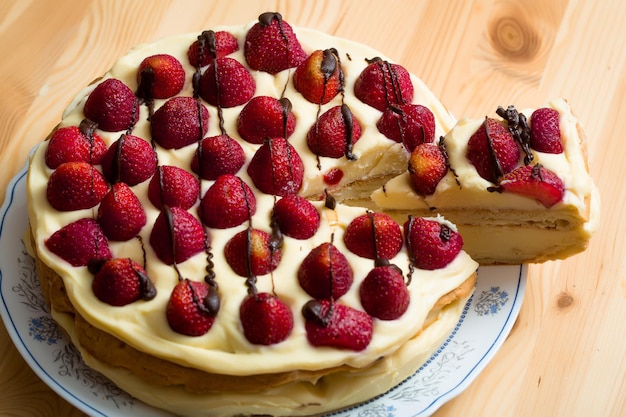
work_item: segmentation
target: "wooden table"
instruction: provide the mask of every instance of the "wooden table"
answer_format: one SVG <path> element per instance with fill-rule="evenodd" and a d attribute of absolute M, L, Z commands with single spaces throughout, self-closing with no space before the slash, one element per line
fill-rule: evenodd
<path fill-rule="evenodd" d="M 279 11 L 291 24 L 310 27 L 372 45 L 423 78 L 453 114 L 480 117 L 494 112 L 498 105 L 537 106 L 551 98 L 564 97 L 570 101 L 587 129 L 591 172 L 602 193 L 602 224 L 586 252 L 563 261 L 530 266 L 526 296 L 517 323 L 501 350 L 467 390 L 437 411 L 435 416 L 626 416 L 626 268 L 625 253 L 626 139 L 622 125 L 626 119 L 626 1 L 477 0 L 467 1 L 364 0 L 340 1 L 131 1 L 81 0 L 29 1 L 7 0 L 0 2 L 0 193 L 3 197 L 8 182 L 22 166 L 29 150 L 54 127 L 73 94 L 104 71 L 131 46 L 181 32 L 196 32 L 221 24 L 240 24 L 255 19 L 262 11 Z M 82 414 L 55 394 L 30 370 L 12 343 L 4 326 L 0 323 L 0 415 L 27 416 L 78 416 Z"/>

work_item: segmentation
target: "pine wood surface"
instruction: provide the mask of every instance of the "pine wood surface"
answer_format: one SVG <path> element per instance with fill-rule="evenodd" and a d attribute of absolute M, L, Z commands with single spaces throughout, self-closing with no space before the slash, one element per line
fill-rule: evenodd
<path fill-rule="evenodd" d="M 436 0 L 262 1 L 229 0 L 203 1 L 9 0 L 0 2 L 0 196 L 4 196 L 8 182 L 23 165 L 29 150 L 50 132 L 74 93 L 107 70 L 129 47 L 180 32 L 199 32 L 219 24 L 241 24 L 253 20 L 263 11 L 278 11 L 293 25 L 309 27 L 371 45 L 421 77 L 455 116 L 483 117 L 501 105 L 536 106 L 556 97 L 567 97 L 586 128 L 591 172 L 602 193 L 602 223 L 587 251 L 564 261 L 530 266 L 527 290 L 521 313 L 508 339 L 490 364 L 463 393 L 440 408 L 434 416 L 626 416 L 626 272 L 625 249 L 626 143 L 621 126 L 626 117 L 626 2 L 579 0 L 502 0 L 440 1 Z M 4 325 L 0 323 L 0 416 L 79 416 L 83 414 L 55 394 L 28 367 L 9 338 Z"/>

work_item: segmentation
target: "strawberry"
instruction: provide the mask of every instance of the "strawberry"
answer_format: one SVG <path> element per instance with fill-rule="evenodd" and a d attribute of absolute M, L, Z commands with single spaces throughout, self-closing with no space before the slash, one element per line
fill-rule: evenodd
<path fill-rule="evenodd" d="M 395 265 L 387 265 L 385 266 L 378 266 L 371 270 L 362 282 L 359 288 L 359 293 L 362 306 L 367 313 L 376 318 L 383 320 L 394 320 L 400 318 L 407 310 L 410 300 L 410 296 L 401 271 Z"/>
<path fill-rule="evenodd" d="M 91 208 L 98 204 L 108 191 L 108 186 L 103 176 L 99 171 L 87 162 L 67 162 L 60 165 L 50 176 L 48 181 L 46 193 L 48 202 L 57 210 L 62 211 L 70 211 Z"/>
<path fill-rule="evenodd" d="M 514 169 L 517 165 L 520 158 L 520 151 L 513 137 L 506 127 L 495 119 L 485 118 L 484 122 L 474 134 L 470 138 L 467 146 L 466 157 L 474 166 L 481 177 L 491 182 L 496 183 L 498 178 Z"/>
<path fill-rule="evenodd" d="M 56 129 L 51 136 L 45 154 L 45 161 L 47 166 L 52 169 L 56 169 L 60 165 L 65 162 L 86 162 L 93 165 L 100 164 L 107 147 L 105 143 L 99 135 L 93 132 L 93 129 L 86 128 L 85 133 L 78 126 L 68 126 Z M 81 127 L 90 125 L 88 121 L 85 124 L 81 123 Z"/>
<path fill-rule="evenodd" d="M 249 66 L 253 69 L 270 73 L 275 74 L 286 69 L 295 67 L 302 63 L 306 58 L 306 54 L 302 48 L 292 28 L 282 17 L 279 13 L 266 12 L 259 16 L 259 22 L 251 27 L 245 37 L 244 50 L 244 56 Z"/>
<path fill-rule="evenodd" d="M 109 131 L 116 132 L 130 129 L 137 121 L 139 117 L 139 102 L 130 88 L 121 81 L 112 77 L 103 81 L 91 92 L 86 101 L 84 107 L 84 113 L 87 118 L 97 123 L 99 128 L 105 131 Z"/>
<path fill-rule="evenodd" d="M 548 208 L 563 200 L 564 192 L 564 184 L 558 175 L 539 164 L 521 166 L 502 177 L 498 187 L 502 191 L 509 192 L 533 198 Z"/>
<path fill-rule="evenodd" d="M 143 98 L 150 99 L 150 98 L 163 99 L 173 97 L 181 91 L 184 85 L 186 76 L 185 71 L 182 65 L 174 56 L 166 54 L 156 54 L 143 59 L 138 68 L 137 77 L 137 82 L 139 86 L 138 95 Z"/>
<path fill-rule="evenodd" d="M 191 166 L 192 170 L 203 179 L 210 180 L 216 180 L 220 175 L 227 174 L 236 174 L 244 164 L 246 160 L 245 154 L 241 145 L 236 140 L 225 134 L 215 136 L 202 139 L 200 144 L 192 159 Z"/>
<path fill-rule="evenodd" d="M 200 204 L 200 217 L 204 224 L 212 228 L 224 229 L 237 226 L 250 219 L 256 210 L 256 200 L 252 191 L 249 187 L 240 177 L 230 174 L 226 174 L 221 176 L 211 185 L 202 198 Z"/>
<path fill-rule="evenodd" d="M 353 271 L 346 257 L 339 251 L 335 245 L 329 242 L 325 242 L 312 249 L 302 262 L 298 270 L 297 275 L 300 286 L 311 296 L 316 299 L 338 299 L 348 291 L 353 282 Z"/>
<path fill-rule="evenodd" d="M 249 295 L 244 299 L 240 307 L 240 319 L 244 334 L 247 340 L 252 344 L 265 345 L 270 345 L 282 342 L 289 336 L 293 328 L 293 314 L 290 308 L 282 301 L 277 297 L 271 294 L 263 292 Z"/>
<path fill-rule="evenodd" d="M 89 218 L 82 218 L 66 225 L 52 234 L 45 242 L 46 248 L 73 266 L 85 266 L 91 261 L 95 259 L 108 259 L 112 257 L 107 240 L 96 220 Z"/>
<path fill-rule="evenodd" d="M 165 102 L 154 114 L 151 119 L 151 125 L 152 139 L 158 144 L 167 149 L 178 149 L 197 142 L 208 132 L 209 112 L 205 106 L 192 97 L 186 97 L 180 96 L 174 97 Z"/>
<path fill-rule="evenodd" d="M 140 299 L 148 300 L 153 299 L 156 295 L 156 290 L 152 283 L 148 277 L 146 271 L 137 263 L 129 258 L 114 258 L 104 261 L 98 270 L 95 274 L 92 284 L 92 289 L 96 297 L 101 301 L 114 306 L 123 306 L 134 302 Z"/>
<path fill-rule="evenodd" d="M 330 108 L 318 118 L 307 134 L 306 138 L 308 147 L 314 154 L 325 157 L 338 158 L 345 156 L 350 159 L 356 159 L 356 157 L 352 152 L 352 147 L 359 139 L 361 135 L 361 130 L 360 123 L 350 110 L 348 106 L 344 104 Z"/>
<path fill-rule="evenodd" d="M 427 107 L 417 104 L 406 104 L 402 105 L 393 105 L 386 109 L 377 123 L 377 129 L 388 138 L 405 145 L 406 149 L 410 152 L 418 145 L 422 143 L 429 143 L 434 141 L 435 129 L 435 119 L 433 114 Z"/>
<path fill-rule="evenodd" d="M 112 183 L 119 182 L 124 182 L 130 186 L 138 184 L 148 179 L 154 174 L 157 164 L 157 155 L 150 143 L 136 136 L 130 135 L 121 135 L 119 139 L 110 146 L 102 161 L 102 166 L 103 172 L 108 181 Z"/>
<path fill-rule="evenodd" d="M 563 145 L 561 140 L 560 123 L 560 116 L 557 110 L 550 108 L 540 108 L 533 112 L 530 119 L 530 145 L 535 151 L 558 154 L 563 152 Z"/>
<path fill-rule="evenodd" d="M 207 30 L 202 32 L 198 39 L 191 44 L 188 50 L 187 54 L 190 64 L 195 67 L 203 67 L 209 65 L 215 57 L 222 57 L 239 50 L 238 42 L 234 35 L 226 31 L 219 31 L 215 32 L 211 30 Z"/>
<path fill-rule="evenodd" d="M 300 64 L 294 72 L 293 81 L 295 89 L 299 92 L 310 102 L 317 104 L 325 104 L 332 100 L 339 92 L 343 90 L 343 75 L 337 51 L 333 49 L 328 49 L 324 50 L 316 50 L 307 57 L 305 61 Z"/>
<path fill-rule="evenodd" d="M 268 96 L 256 96 L 249 101 L 244 107 L 238 117 L 237 124 L 238 133 L 247 141 L 254 144 L 262 144 L 265 138 L 282 137 L 286 139 L 295 131 L 296 120 L 292 110 L 291 102 L 286 98 L 279 99 Z"/>
<path fill-rule="evenodd" d="M 274 247 L 272 240 L 271 235 L 262 230 L 249 228 L 234 235 L 226 244 L 224 248 L 224 254 L 228 263 L 236 274 L 243 277 L 251 277 L 268 274 L 274 270 L 279 264 L 282 254 L 280 248 Z"/>
<path fill-rule="evenodd" d="M 443 268 L 453 260 L 461 250 L 463 245 L 463 241 L 461 235 L 446 223 L 437 219 L 429 219 L 410 216 L 408 221 L 404 225 L 404 232 L 410 259 L 413 265 L 419 269 L 432 270 Z"/>
<path fill-rule="evenodd" d="M 97 219 L 104 233 L 110 241 L 126 241 L 131 239 L 138 235 L 140 231 L 146 223 L 146 215 L 140 201 L 128 185 L 124 183 L 115 183 L 102 200 L 98 209 Z"/>
<path fill-rule="evenodd" d="M 290 194 L 278 200 L 275 204 L 272 215 L 272 219 L 283 234 L 299 240 L 306 240 L 313 236 L 319 227 L 320 221 L 320 215 L 314 205 L 306 199 L 296 194 Z"/>
<path fill-rule="evenodd" d="M 418 193 L 425 196 L 433 194 L 438 184 L 448 172 L 448 166 L 447 159 L 441 147 L 433 143 L 424 143 L 415 147 L 411 154 L 409 159 L 408 170 L 412 187 Z"/>
<path fill-rule="evenodd" d="M 303 308 L 303 314 L 306 320 L 305 327 L 309 343 L 315 347 L 325 346 L 356 351 L 362 351 L 370 344 L 373 334 L 373 321 L 371 316 L 364 312 L 351 307 L 326 300 L 311 300 Z"/>
<path fill-rule="evenodd" d="M 150 181 L 148 189 L 148 197 L 151 202 L 156 208 L 160 209 L 165 205 L 172 207 L 180 207 L 186 211 L 193 206 L 198 198 L 200 191 L 200 187 L 198 179 L 188 172 L 183 169 L 176 166 L 164 165 L 157 167 L 156 171 Z"/>
<path fill-rule="evenodd" d="M 353 219 L 348 225 L 344 234 L 344 242 L 349 250 L 359 256 L 371 259 L 393 259 L 401 249 L 403 244 L 401 228 L 389 215 L 383 213 L 367 211 L 368 212 Z"/>
<path fill-rule="evenodd" d="M 193 215 L 179 207 L 170 207 L 164 206 L 157 218 L 150 234 L 150 243 L 158 258 L 166 264 L 171 265 L 175 263 L 181 263 L 198 253 L 204 250 L 206 245 L 208 245 L 208 239 L 201 224 Z"/>
<path fill-rule="evenodd" d="M 213 106 L 224 108 L 229 108 L 241 105 L 249 101 L 254 94 L 256 88 L 256 84 L 254 79 L 247 68 L 233 58 L 225 57 L 218 57 L 211 62 L 200 78 L 199 87 L 200 96 L 207 102 Z"/>
<path fill-rule="evenodd" d="M 210 303 L 210 299 L 215 293 L 215 288 L 204 282 L 192 281 L 188 279 L 183 279 L 178 282 L 171 294 L 166 307 L 166 319 L 171 329 L 177 333 L 189 336 L 197 337 L 205 334 L 210 330 L 215 320 L 216 312 L 206 305 Z"/>
<path fill-rule="evenodd" d="M 355 96 L 363 102 L 383 112 L 391 105 L 401 105 L 412 102 L 414 91 L 409 72 L 403 67 L 397 64 L 390 63 L 378 57 L 368 61 L 368 65 L 359 75 L 355 82 L 354 89 Z"/>
<path fill-rule="evenodd" d="M 264 144 L 257 149 L 248 166 L 247 172 L 256 187 L 261 191 L 267 194 L 272 194 L 280 196 L 284 196 L 291 193 L 297 193 L 302 184 L 304 172 L 304 165 L 299 155 L 293 146 L 282 137 L 275 138 L 266 140 Z"/>

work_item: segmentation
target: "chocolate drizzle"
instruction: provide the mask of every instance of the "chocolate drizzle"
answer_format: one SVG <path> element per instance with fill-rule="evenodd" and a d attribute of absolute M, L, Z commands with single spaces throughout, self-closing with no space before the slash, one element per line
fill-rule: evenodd
<path fill-rule="evenodd" d="M 146 67 L 140 71 L 139 76 L 139 83 L 138 88 L 135 95 L 144 101 L 148 108 L 149 112 L 148 120 L 152 120 L 151 119 L 154 113 L 154 98 L 152 94 L 154 83 L 155 74 L 153 67 Z"/>
<path fill-rule="evenodd" d="M 327 189 L 324 190 L 325 200 L 325 207 L 331 210 L 334 210 L 336 207 L 336 201 L 334 197 L 329 193 Z"/>
<path fill-rule="evenodd" d="M 289 136 L 288 133 L 288 117 L 292 109 L 292 104 L 289 99 L 285 97 L 281 97 L 279 100 L 279 105 L 280 103 L 282 113 L 283 129 L 283 135 L 285 139 Z"/>
<path fill-rule="evenodd" d="M 439 143 L 438 141 L 438 146 L 440 149 L 444 157 L 447 170 L 451 171 L 458 186 L 461 187 L 461 184 L 457 174 L 455 170 L 450 164 L 450 163 L 444 136 L 440 136 Z"/>
<path fill-rule="evenodd" d="M 344 122 L 346 128 L 345 153 L 346 158 L 350 160 L 355 160 L 358 158 L 352 153 L 353 141 L 353 115 L 350 109 L 346 104 L 341 104 L 341 112 Z"/>
<path fill-rule="evenodd" d="M 130 262 L 131 268 L 137 277 L 139 281 L 140 289 L 140 294 L 142 299 L 148 301 L 156 297 L 157 291 L 154 285 L 148 276 L 142 271 L 138 269 L 134 266 L 132 262 Z"/>
<path fill-rule="evenodd" d="M 407 285 L 411 284 L 413 272 L 414 274 L 416 260 L 415 258 L 410 236 L 414 223 L 414 216 L 410 215 L 408 217 L 407 231 L 405 235 L 405 242 L 407 249 L 409 260 L 409 271 L 407 275 Z"/>
<path fill-rule="evenodd" d="M 126 134 L 122 134 L 117 142 L 117 146 L 115 150 L 115 155 L 114 160 L 112 166 L 113 171 L 111 177 L 113 179 L 113 183 L 120 183 L 121 175 L 122 153 L 126 138 Z"/>
<path fill-rule="evenodd" d="M 508 129 L 512 136 L 520 145 L 525 154 L 524 163 L 525 165 L 529 165 L 533 161 L 534 156 L 530 148 L 530 127 L 528 124 L 526 116 L 522 113 L 519 113 L 513 105 L 509 105 L 506 110 L 500 105 L 496 111 L 497 114 L 507 121 Z"/>
<path fill-rule="evenodd" d="M 89 163 L 92 164 L 93 160 L 93 153 L 95 145 L 94 133 L 98 126 L 97 123 L 88 119 L 83 119 L 79 125 L 79 130 L 86 139 L 89 145 Z"/>
<path fill-rule="evenodd" d="M 311 321 L 326 328 L 329 325 L 334 311 L 334 304 L 331 300 L 326 312 L 324 312 L 324 308 L 323 304 L 319 301 L 314 299 L 315 300 L 310 300 L 303 306 L 301 311 L 304 317 L 307 321 Z"/>

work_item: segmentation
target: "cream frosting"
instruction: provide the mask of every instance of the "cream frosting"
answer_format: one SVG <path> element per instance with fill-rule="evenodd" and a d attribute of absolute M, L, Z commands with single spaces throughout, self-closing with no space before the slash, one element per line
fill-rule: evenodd
<path fill-rule="evenodd" d="M 159 213 L 147 200 L 147 181 L 132 187 L 143 203 L 148 220 L 140 235 L 145 243 L 148 274 L 157 289 L 157 297 L 150 301 L 139 301 L 123 307 L 112 307 L 97 300 L 91 289 L 92 276 L 85 267 L 75 268 L 47 250 L 44 242 L 54 232 L 72 221 L 85 217 L 95 217 L 97 208 L 64 213 L 53 210 L 46 198 L 46 184 L 52 171 L 45 166 L 44 155 L 48 144 L 44 141 L 33 154 L 28 176 L 28 208 L 32 232 L 39 258 L 62 277 L 70 300 L 78 312 L 93 325 L 146 353 L 183 365 L 215 373 L 242 375 L 300 370 L 317 370 L 342 365 L 358 368 L 367 367 L 378 358 L 392 355 L 419 332 L 432 306 L 438 298 L 460 285 L 479 266 L 463 251 L 447 268 L 434 271 L 415 270 L 410 286 L 411 302 L 408 310 L 398 321 L 374 321 L 374 336 L 369 346 L 361 352 L 327 348 L 313 348 L 307 341 L 300 309 L 310 297 L 299 287 L 295 272 L 304 257 L 314 247 L 334 236 L 334 243 L 348 258 L 354 271 L 355 281 L 350 290 L 339 302 L 361 309 L 358 293 L 359 283 L 374 265 L 373 261 L 357 257 L 349 252 L 343 243 L 343 232 L 352 218 L 365 212 L 364 208 L 338 206 L 335 211 L 325 208 L 323 202 L 315 202 L 321 214 L 321 225 L 314 238 L 304 241 L 285 237 L 281 264 L 272 274 L 259 277 L 258 291 L 273 291 L 291 306 L 294 314 L 294 330 L 286 341 L 272 346 L 251 345 L 243 336 L 239 319 L 239 306 L 246 294 L 245 278 L 236 276 L 226 263 L 222 249 L 228 239 L 248 225 L 224 230 L 210 229 L 211 240 L 222 305 L 213 327 L 206 335 L 198 337 L 183 336 L 172 331 L 165 318 L 165 306 L 178 277 L 174 269 L 158 261 L 148 242 L 152 224 Z M 297 121 L 296 130 L 289 140 L 299 152 L 306 167 L 302 195 L 319 196 L 327 186 L 322 180 L 323 173 L 332 168 L 342 169 L 344 176 L 338 187 L 389 171 L 383 165 L 393 161 L 405 170 L 406 153 L 401 145 L 385 138 L 377 130 L 375 124 L 381 113 L 355 99 L 352 93 L 354 81 L 366 64 L 365 59 L 382 55 L 362 44 L 329 36 L 313 30 L 293 28 L 306 52 L 333 47 L 340 51 L 345 77 L 346 93 L 344 99 L 362 125 L 362 136 L 352 149 L 358 160 L 321 158 L 322 169 L 318 171 L 316 158 L 308 149 L 304 139 L 318 112 L 318 106 L 305 101 L 289 81 L 294 70 L 286 70 L 274 76 L 251 70 L 257 85 L 255 94 L 279 97 L 286 85 L 285 94 L 292 102 Z M 135 90 L 137 66 L 144 57 L 158 53 L 168 53 L 178 58 L 189 75 L 180 96 L 192 96 L 191 77 L 195 69 L 188 62 L 186 55 L 188 47 L 197 37 L 197 33 L 171 37 L 152 44 L 138 46 L 121 58 L 103 78 L 118 78 Z M 438 100 L 417 77 L 412 76 L 415 91 L 414 102 L 430 107 L 437 119 L 437 136 L 445 134 L 452 124 L 452 119 Z M 60 126 L 78 125 L 84 116 L 82 109 L 87 96 L 95 87 L 95 83 L 81 91 L 66 110 Z M 178 150 L 157 150 L 160 164 L 180 166 L 187 169 L 196 146 L 192 145 Z M 257 211 L 252 220 L 255 227 L 269 231 L 269 218 L 275 197 L 257 193 Z M 194 280 L 203 280 L 207 254 L 201 253 L 178 265 L 182 275 Z M 111 250 L 118 256 L 130 257 L 142 264 L 143 253 L 139 241 L 135 239 L 127 242 L 110 242 Z M 436 348 L 437 342 L 455 322 L 449 320 L 431 337 L 419 343 L 421 355 Z M 236 120 L 242 106 L 223 110 L 224 126 L 229 135 L 238 139 Z M 251 24 L 240 27 L 220 27 L 213 30 L 228 30 L 239 39 L 241 50 L 231 55 L 245 65 L 243 54 L 243 38 Z M 132 132 L 149 141 L 150 133 L 146 107 L 142 105 L 140 119 Z M 217 110 L 207 104 L 210 114 L 209 136 L 219 134 Z M 409 262 L 404 248 L 392 261 L 407 274 Z M 120 132 L 98 132 L 108 145 L 119 138 Z M 131 385 L 132 377 L 115 372 L 115 379 L 122 387 Z M 258 146 L 240 140 L 249 161 Z M 246 165 L 238 174 L 252 187 L 252 182 L 245 172 Z M 322 107 L 322 111 L 341 102 L 338 97 Z M 412 355 L 405 352 L 401 357 L 399 366 Z M 212 182 L 202 180 L 203 194 Z M 155 100 L 156 109 L 166 100 Z M 189 211 L 196 216 L 196 207 Z M 95 366 L 105 372 L 107 368 Z"/>

